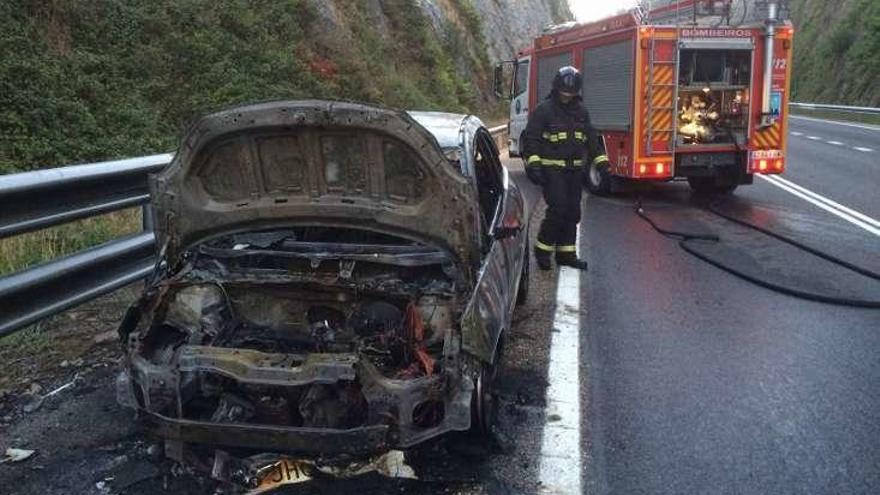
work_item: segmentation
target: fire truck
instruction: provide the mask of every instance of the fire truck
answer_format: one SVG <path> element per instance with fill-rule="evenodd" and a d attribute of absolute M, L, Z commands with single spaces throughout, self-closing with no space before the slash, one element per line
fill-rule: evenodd
<path fill-rule="evenodd" d="M 787 19 L 787 3 L 770 0 L 693 0 L 645 2 L 631 11 L 595 22 L 550 27 L 514 60 L 496 66 L 496 94 L 510 98 L 509 155 L 519 157 L 529 112 L 550 94 L 553 77 L 561 66 L 573 65 L 583 72 L 583 98 L 594 125 L 603 137 L 611 167 L 592 167 L 587 175 L 587 189 L 596 194 L 609 194 L 626 180 L 646 181 L 686 180 L 696 192 L 729 193 L 741 184 L 752 184 L 754 174 L 781 174 L 786 168 L 787 108 L 790 92 L 793 26 Z M 512 76 L 506 89 L 503 82 L 508 71 Z"/>

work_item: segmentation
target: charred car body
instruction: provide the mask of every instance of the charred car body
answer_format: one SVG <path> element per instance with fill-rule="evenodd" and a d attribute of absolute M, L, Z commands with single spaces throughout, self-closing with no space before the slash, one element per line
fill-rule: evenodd
<path fill-rule="evenodd" d="M 505 329 L 509 326 L 516 300 L 525 298 L 528 283 L 527 218 L 523 197 L 501 164 L 492 138 L 476 117 L 435 113 L 405 113 L 352 103 L 293 101 L 250 105 L 206 116 L 191 128 L 169 168 L 150 179 L 161 259 L 140 300 L 130 309 L 119 329 L 128 356 L 117 386 L 121 403 L 136 408 L 147 427 L 166 442 L 166 452 L 176 459 L 193 446 L 220 447 L 242 453 L 279 452 L 326 458 L 344 458 L 411 446 L 448 431 L 491 428 L 493 412 L 491 385 Z"/>

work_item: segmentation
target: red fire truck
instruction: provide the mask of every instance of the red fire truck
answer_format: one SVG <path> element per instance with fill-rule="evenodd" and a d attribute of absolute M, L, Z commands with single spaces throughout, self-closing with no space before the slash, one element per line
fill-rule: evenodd
<path fill-rule="evenodd" d="M 730 192 L 741 184 L 752 184 L 754 174 L 778 174 L 784 172 L 787 135 L 787 108 L 791 75 L 793 26 L 781 17 L 777 1 L 694 0 L 673 2 L 653 2 L 653 10 L 634 9 L 630 12 L 587 24 L 571 24 L 550 28 L 514 61 L 505 62 L 513 67 L 510 88 L 510 156 L 519 156 L 523 133 L 530 110 L 550 94 L 553 76 L 561 66 L 572 65 L 582 70 L 584 103 L 595 126 L 604 138 L 611 167 L 590 169 L 588 188 L 596 194 L 607 194 L 622 180 L 669 180 L 685 177 L 693 189 L 702 192 Z M 496 92 L 502 93 L 503 64 L 496 67 Z"/>

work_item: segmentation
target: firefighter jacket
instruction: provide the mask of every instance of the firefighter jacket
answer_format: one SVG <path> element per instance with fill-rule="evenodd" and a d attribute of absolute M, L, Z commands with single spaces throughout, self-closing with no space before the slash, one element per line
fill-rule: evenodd
<path fill-rule="evenodd" d="M 534 170 L 538 168 L 554 167 L 582 167 L 594 163 L 599 164 L 608 161 L 603 141 L 591 124 L 588 111 L 583 107 L 582 101 L 579 97 L 564 105 L 558 99 L 554 93 L 537 107 L 530 117 L 524 134 L 523 155 L 527 161 L 528 169 Z"/>

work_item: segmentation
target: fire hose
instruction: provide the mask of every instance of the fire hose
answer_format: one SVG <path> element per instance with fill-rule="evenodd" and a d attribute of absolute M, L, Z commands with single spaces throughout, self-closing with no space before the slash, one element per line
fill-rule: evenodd
<path fill-rule="evenodd" d="M 676 231 L 662 228 L 645 212 L 640 196 L 635 205 L 635 213 L 660 234 L 679 241 L 679 246 L 685 251 L 695 257 L 720 269 L 754 284 L 776 292 L 808 300 L 842 306 L 880 309 L 880 300 L 870 300 L 840 297 L 817 293 L 779 284 L 747 273 L 701 252 L 689 243 L 693 241 L 722 242 L 718 235 Z M 869 278 L 880 281 L 880 274 L 838 258 L 786 236 L 725 213 L 719 209 L 716 202 L 711 202 L 704 206 L 707 211 L 729 221 L 769 236 L 836 265 Z"/>

